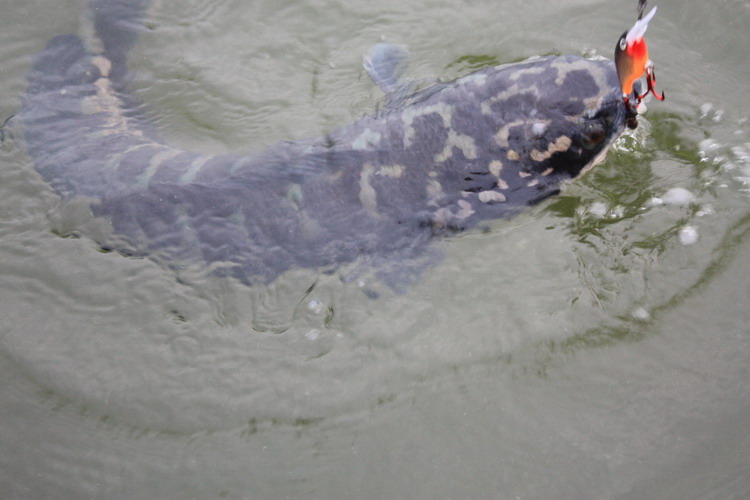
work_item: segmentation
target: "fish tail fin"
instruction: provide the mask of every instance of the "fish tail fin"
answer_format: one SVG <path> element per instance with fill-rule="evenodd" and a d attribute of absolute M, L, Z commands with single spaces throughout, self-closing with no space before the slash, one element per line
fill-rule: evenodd
<path fill-rule="evenodd" d="M 95 0 L 92 4 L 90 10 L 93 22 L 94 38 L 93 44 L 98 44 L 98 47 L 91 47 L 92 51 L 107 59 L 112 64 L 109 77 L 113 82 L 121 82 L 127 71 L 127 54 L 135 43 L 139 35 L 145 29 L 144 18 L 152 0 Z"/>
<path fill-rule="evenodd" d="M 21 109 L 15 117 L 20 120 L 28 152 L 34 160 L 37 171 L 63 196 L 99 194 L 110 185 L 109 173 L 105 167 L 112 156 L 133 147 L 151 142 L 144 134 L 143 125 L 134 115 L 123 102 L 127 53 L 137 38 L 147 2 L 142 0 L 119 1 L 109 0 L 97 0 L 92 4 L 93 34 L 57 36 L 37 55 L 27 77 L 28 86 L 21 98 Z"/>

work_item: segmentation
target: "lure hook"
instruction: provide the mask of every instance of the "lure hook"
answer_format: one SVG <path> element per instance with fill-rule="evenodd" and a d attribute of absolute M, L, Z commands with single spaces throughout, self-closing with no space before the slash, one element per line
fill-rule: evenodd
<path fill-rule="evenodd" d="M 639 96 L 639 101 L 643 98 L 650 93 L 658 100 L 662 101 L 665 99 L 665 95 L 662 90 L 661 95 L 657 94 L 657 93 L 654 87 L 656 82 L 656 78 L 654 68 L 652 63 L 646 69 L 647 91 L 643 95 Z"/>
<path fill-rule="evenodd" d="M 647 89 L 643 94 L 639 94 L 636 92 L 631 95 L 624 95 L 623 98 L 628 112 L 633 115 L 637 114 L 637 109 L 642 101 L 650 92 L 658 101 L 665 101 L 665 94 L 663 90 L 660 95 L 655 89 L 656 77 L 653 63 L 649 62 L 645 69 Z"/>

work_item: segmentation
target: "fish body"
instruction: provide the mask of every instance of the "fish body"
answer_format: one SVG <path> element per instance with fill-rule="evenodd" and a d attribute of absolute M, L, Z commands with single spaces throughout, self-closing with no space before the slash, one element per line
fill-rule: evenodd
<path fill-rule="evenodd" d="M 37 56 L 19 114 L 27 147 L 38 172 L 64 199 L 85 198 L 96 216 L 106 217 L 133 253 L 166 257 L 170 262 L 203 261 L 219 273 L 233 276 L 246 283 L 268 282 L 292 267 L 331 268 L 362 258 L 408 258 L 421 252 L 434 235 L 469 228 L 483 220 L 506 217 L 559 192 L 562 183 L 576 177 L 601 158 L 610 144 L 623 132 L 628 114 L 613 61 L 557 55 L 487 68 L 449 83 L 439 83 L 409 95 L 399 95 L 400 52 L 385 45 L 378 48 L 367 69 L 388 95 L 389 103 L 382 110 L 319 138 L 278 144 L 259 154 L 209 156 L 173 148 L 156 140 L 125 90 L 127 50 L 133 44 L 148 2 L 95 1 L 94 6 L 97 49 L 73 35 L 57 37 Z"/>

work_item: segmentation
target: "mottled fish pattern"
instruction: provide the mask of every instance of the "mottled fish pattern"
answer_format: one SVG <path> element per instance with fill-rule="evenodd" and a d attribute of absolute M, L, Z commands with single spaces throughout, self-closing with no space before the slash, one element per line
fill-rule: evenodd
<path fill-rule="evenodd" d="M 472 227 L 482 220 L 508 216 L 559 191 L 561 183 L 575 177 L 594 162 L 623 131 L 626 114 L 613 61 L 591 60 L 570 56 L 538 58 L 519 63 L 487 68 L 449 83 L 439 83 L 409 96 L 390 95 L 391 102 L 381 111 L 312 141 L 282 142 L 259 154 L 208 156 L 176 149 L 157 141 L 126 91 L 126 55 L 142 26 L 148 1 L 96 0 L 92 6 L 95 35 L 90 41 L 71 35 L 56 37 L 35 59 L 19 114 L 27 147 L 39 173 L 64 199 L 85 198 L 96 216 L 109 218 L 114 231 L 140 254 L 165 256 L 173 262 L 198 260 L 247 283 L 266 282 L 294 267 L 330 268 L 362 258 L 416 255 L 435 234 Z M 369 72 L 387 93 L 398 87 L 396 69 L 369 68 Z"/>

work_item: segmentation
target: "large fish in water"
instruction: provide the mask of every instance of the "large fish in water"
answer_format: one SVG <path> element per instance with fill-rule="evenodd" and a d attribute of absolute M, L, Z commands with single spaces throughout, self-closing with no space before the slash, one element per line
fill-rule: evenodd
<path fill-rule="evenodd" d="M 482 220 L 506 217 L 559 192 L 561 183 L 573 179 L 594 164 L 628 125 L 633 126 L 641 96 L 631 83 L 647 72 L 651 89 L 651 65 L 638 47 L 651 14 L 635 24 L 632 38 L 618 42 L 618 62 L 568 56 L 536 58 L 520 63 L 490 67 L 449 83 L 440 83 L 408 95 L 399 77 L 405 64 L 405 51 L 389 45 L 377 45 L 364 60 L 369 75 L 386 92 L 387 104 L 381 111 L 317 139 L 280 143 L 259 154 L 209 156 L 176 149 L 155 140 L 126 90 L 127 54 L 140 32 L 149 1 L 97 0 L 92 4 L 94 35 L 85 40 L 73 35 L 55 37 L 35 60 L 18 115 L 28 150 L 37 170 L 63 199 L 84 198 L 94 215 L 107 218 L 127 251 L 175 262 L 206 262 L 215 272 L 236 277 L 246 283 L 269 282 L 284 271 L 296 267 L 328 269 L 359 259 L 384 262 L 416 256 L 435 234 L 472 227 Z"/>

